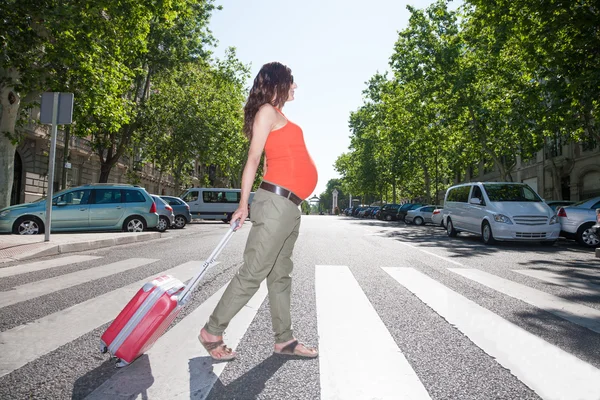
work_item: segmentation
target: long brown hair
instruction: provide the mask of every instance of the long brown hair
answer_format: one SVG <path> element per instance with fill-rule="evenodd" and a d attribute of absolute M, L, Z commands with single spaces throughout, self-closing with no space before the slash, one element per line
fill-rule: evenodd
<path fill-rule="evenodd" d="M 290 88 L 293 83 L 293 78 L 290 68 L 278 62 L 272 62 L 262 66 L 254 81 L 244 108 L 244 126 L 243 130 L 246 136 L 250 139 L 252 138 L 252 130 L 255 116 L 261 106 L 268 103 L 278 108 L 282 108 L 288 98 Z"/>

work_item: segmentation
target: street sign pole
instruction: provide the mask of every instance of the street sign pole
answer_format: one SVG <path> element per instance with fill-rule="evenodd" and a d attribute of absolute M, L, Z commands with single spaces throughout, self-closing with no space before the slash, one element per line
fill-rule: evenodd
<path fill-rule="evenodd" d="M 53 106 L 52 111 L 51 136 L 51 142 L 49 156 L 48 179 L 48 184 L 46 206 L 45 236 L 45 242 L 50 241 L 52 203 L 53 197 L 53 189 L 55 166 L 56 143 L 57 139 L 58 116 L 59 98 L 60 92 L 54 92 Z"/>

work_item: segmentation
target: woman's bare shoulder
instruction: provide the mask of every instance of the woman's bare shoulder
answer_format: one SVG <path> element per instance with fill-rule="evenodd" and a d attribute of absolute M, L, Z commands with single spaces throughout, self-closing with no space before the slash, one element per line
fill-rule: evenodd
<path fill-rule="evenodd" d="M 268 103 L 266 103 L 259 107 L 257 114 L 257 116 L 259 115 L 262 117 L 269 117 L 278 115 L 278 114 L 274 106 Z"/>

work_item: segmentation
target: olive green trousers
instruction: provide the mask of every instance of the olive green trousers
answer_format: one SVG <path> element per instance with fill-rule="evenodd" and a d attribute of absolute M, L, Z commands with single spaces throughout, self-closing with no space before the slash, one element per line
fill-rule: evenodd
<path fill-rule="evenodd" d="M 286 342 L 293 338 L 290 310 L 291 288 L 291 275 L 293 268 L 292 255 L 294 246 L 298 237 L 301 218 L 300 208 L 289 200 L 281 196 L 262 189 L 258 189 L 251 205 L 251 219 L 252 225 L 243 255 L 244 263 L 230 282 L 204 328 L 211 334 L 221 336 L 232 319 L 258 290 L 262 282 L 266 277 L 272 321 L 276 344 Z"/>

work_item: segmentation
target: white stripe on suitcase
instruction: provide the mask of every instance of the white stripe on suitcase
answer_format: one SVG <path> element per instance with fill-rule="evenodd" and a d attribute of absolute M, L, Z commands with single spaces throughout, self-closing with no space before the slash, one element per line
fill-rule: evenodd
<path fill-rule="evenodd" d="M 76 263 L 93 260 L 101 258 L 96 256 L 78 255 L 64 257 L 24 264 L 17 265 L 10 267 L 0 268 L 0 278 L 44 270 Z"/>
<path fill-rule="evenodd" d="M 600 310 L 594 309 L 530 287 L 499 277 L 477 269 L 459 269 L 449 268 L 450 271 L 472 280 L 504 294 L 515 298 L 567 320 L 596 332 L 600 333 Z"/>
<path fill-rule="evenodd" d="M 96 297 L 61 311 L 46 316 L 32 322 L 0 333 L 0 377 L 5 375 L 42 356 L 56 349 L 114 319 L 136 292 L 147 282 L 159 275 L 171 275 L 185 281 L 191 278 L 203 264 L 203 261 L 190 261 L 160 273 L 145 278 L 139 281 Z M 57 334 L 49 335 L 49 331 Z"/>
<path fill-rule="evenodd" d="M 382 268 L 391 276 L 470 339 L 474 344 L 478 346 L 544 399 L 579 400 L 598 400 L 600 396 L 600 370 L 493 313 L 413 268 Z"/>
<path fill-rule="evenodd" d="M 71 287 L 118 273 L 156 262 L 158 259 L 134 258 L 128 259 L 109 264 L 91 268 L 23 285 L 16 287 L 12 290 L 0 293 L 0 307 L 4 307 Z"/>
<path fill-rule="evenodd" d="M 578 272 L 578 276 L 570 276 L 565 274 L 561 274 L 551 271 L 528 269 L 526 270 L 512 270 L 515 272 L 534 278 L 553 284 L 557 285 L 582 292 L 586 294 L 596 296 L 600 295 L 600 284 L 591 282 L 592 279 L 600 280 L 600 276 L 596 275 L 590 275 Z"/>
<path fill-rule="evenodd" d="M 139 399 L 187 399 L 204 400 L 228 363 L 211 363 L 208 354 L 198 341 L 197 336 L 200 329 L 207 320 L 225 290 L 224 286 L 158 340 L 145 356 L 118 372 L 85 399 L 90 400 L 99 400 L 116 398 Z M 235 349 L 250 325 L 267 294 L 266 284 L 264 281 L 258 291 L 232 320 L 225 334 L 224 340 L 227 345 Z M 144 385 L 142 391 L 139 384 Z"/>
<path fill-rule="evenodd" d="M 317 265 L 315 278 L 317 319 L 319 335 L 319 358 L 321 393 L 323 399 L 430 399 L 429 395 L 363 291 L 347 266 Z M 375 344 L 376 352 L 355 345 L 366 339 Z"/>

